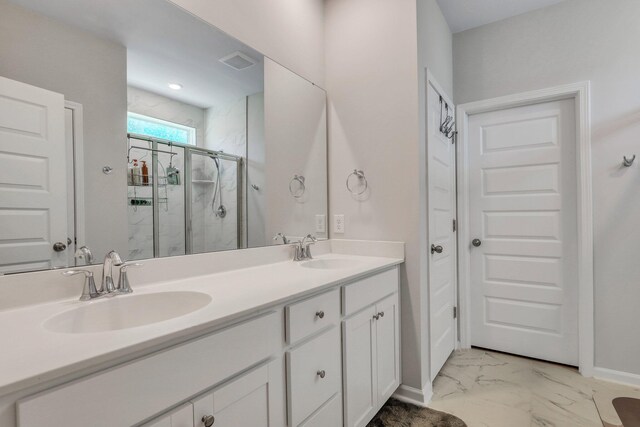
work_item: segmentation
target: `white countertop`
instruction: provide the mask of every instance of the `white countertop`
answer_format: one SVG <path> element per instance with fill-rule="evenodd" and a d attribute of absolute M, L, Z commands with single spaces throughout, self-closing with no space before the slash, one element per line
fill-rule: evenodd
<path fill-rule="evenodd" d="M 187 315 L 153 324 L 129 329 L 85 334 L 58 333 L 47 331 L 42 325 L 51 317 L 75 307 L 104 301 L 81 302 L 76 299 L 39 304 L 0 312 L 0 340 L 2 347 L 0 354 L 0 396 L 43 383 L 77 372 L 86 370 L 166 344 L 172 344 L 229 323 L 236 319 L 260 312 L 290 300 L 301 298 L 319 291 L 404 262 L 398 258 L 329 254 L 315 257 L 319 259 L 337 258 L 353 260 L 353 267 L 337 269 L 318 269 L 306 268 L 293 261 L 280 262 L 160 283 L 139 288 L 133 283 L 134 295 L 148 293 L 172 291 L 196 291 L 210 295 L 212 300 L 207 306 Z"/>

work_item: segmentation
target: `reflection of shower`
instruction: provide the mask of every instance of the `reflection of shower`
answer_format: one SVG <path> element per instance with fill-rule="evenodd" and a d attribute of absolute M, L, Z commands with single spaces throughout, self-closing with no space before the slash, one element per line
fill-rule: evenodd
<path fill-rule="evenodd" d="M 221 174 L 220 167 L 219 159 L 215 156 L 210 156 L 213 160 L 215 164 L 216 170 L 216 181 L 214 184 L 214 192 L 211 205 L 213 211 L 217 217 L 221 218 L 225 218 L 227 211 L 225 207 L 222 202 Z M 219 203 L 216 209 L 216 200 L 219 199 Z"/>

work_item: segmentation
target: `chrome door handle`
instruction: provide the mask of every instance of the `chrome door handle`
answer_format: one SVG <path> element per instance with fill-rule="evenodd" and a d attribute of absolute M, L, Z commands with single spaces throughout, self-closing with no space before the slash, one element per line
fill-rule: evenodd
<path fill-rule="evenodd" d="M 56 252 L 61 252 L 67 249 L 67 245 L 62 242 L 57 242 L 53 244 L 53 250 Z"/>
<path fill-rule="evenodd" d="M 481 246 L 482 242 L 481 240 L 476 238 L 472 240 L 472 244 L 474 247 L 478 247 Z"/>
<path fill-rule="evenodd" d="M 440 245 L 435 246 L 437 245 L 432 244 L 431 247 L 431 254 L 437 253 L 439 254 L 443 252 L 443 247 Z"/>
<path fill-rule="evenodd" d="M 317 375 L 322 379 L 324 379 L 326 375 L 326 372 L 323 370 L 319 370 L 318 372 L 317 370 Z"/>
<path fill-rule="evenodd" d="M 321 319 L 322 319 L 326 316 L 325 315 L 324 311 L 318 311 L 317 313 L 316 311 L 316 316 Z"/>
<path fill-rule="evenodd" d="M 215 417 L 212 415 L 206 415 L 202 417 L 202 422 L 205 427 L 212 427 L 215 421 Z"/>

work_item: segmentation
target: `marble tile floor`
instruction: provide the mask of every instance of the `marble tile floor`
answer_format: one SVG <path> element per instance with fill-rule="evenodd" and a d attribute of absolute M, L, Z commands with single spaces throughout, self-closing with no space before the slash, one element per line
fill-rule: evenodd
<path fill-rule="evenodd" d="M 575 368 L 479 349 L 456 351 L 449 359 L 434 382 L 434 395 L 428 407 L 452 414 L 462 419 L 470 427 L 603 427 L 593 399 L 594 392 L 630 392 L 633 388 L 581 376 Z"/>

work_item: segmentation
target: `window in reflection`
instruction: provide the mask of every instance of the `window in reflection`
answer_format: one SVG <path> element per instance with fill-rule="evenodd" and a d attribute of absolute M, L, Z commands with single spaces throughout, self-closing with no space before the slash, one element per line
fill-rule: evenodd
<path fill-rule="evenodd" d="M 189 145 L 196 145 L 196 132 L 194 128 L 146 116 L 139 114 L 128 112 L 127 129 L 128 133 L 146 136 Z"/>

